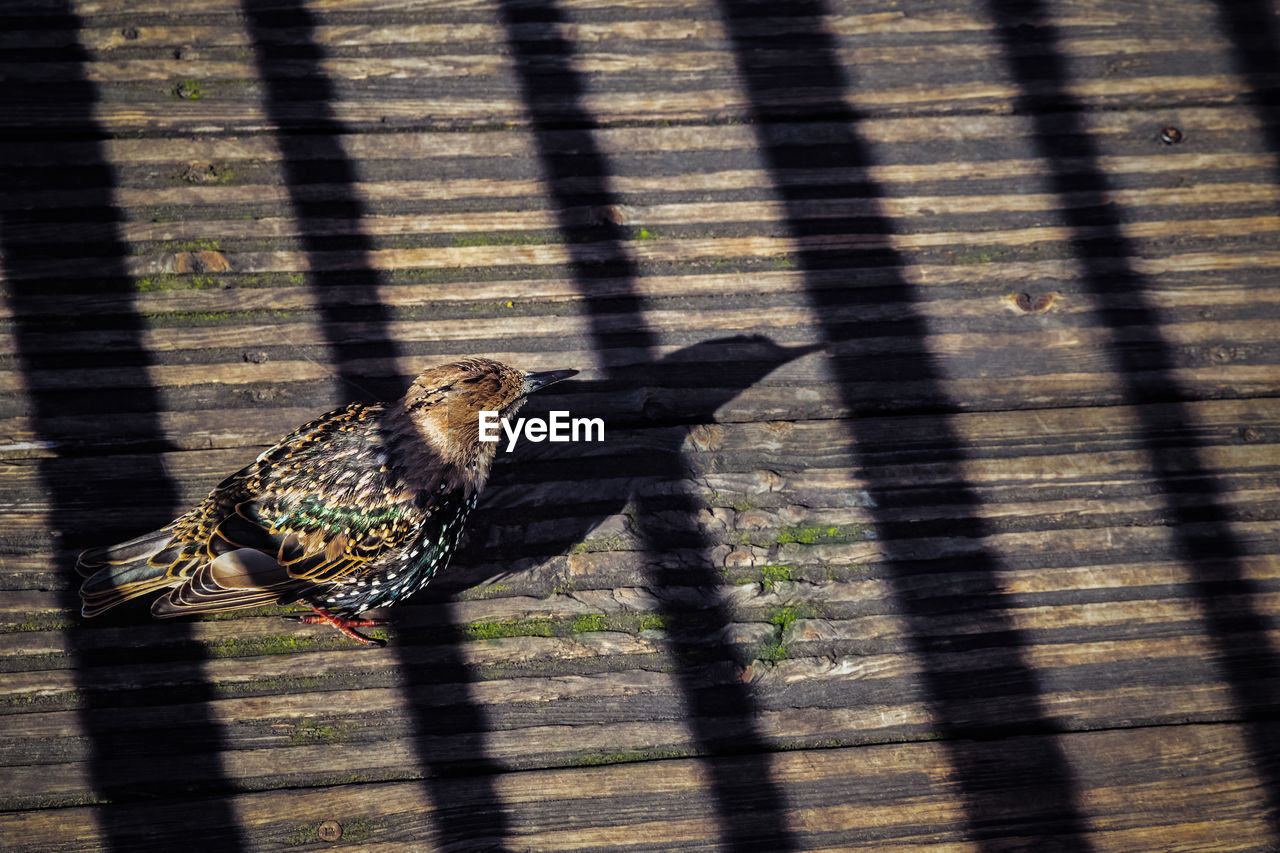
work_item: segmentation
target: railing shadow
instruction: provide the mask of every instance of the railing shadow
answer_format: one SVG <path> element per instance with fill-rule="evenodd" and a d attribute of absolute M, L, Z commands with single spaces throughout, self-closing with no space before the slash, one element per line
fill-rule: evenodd
<path fill-rule="evenodd" d="M 1012 80 L 1036 87 L 1016 100 L 1016 111 L 1028 116 L 1040 156 L 1049 164 L 1048 190 L 1061 196 L 1093 194 L 1093 205 L 1064 204 L 1059 214 L 1073 234 L 1070 249 L 1082 268 L 1081 285 L 1096 301 L 1092 310 L 1104 326 L 1115 330 L 1138 327 L 1153 332 L 1140 343 L 1114 341 L 1106 347 L 1124 398 L 1132 404 L 1164 402 L 1159 409 L 1137 405 L 1137 435 L 1167 501 L 1165 507 L 1174 552 L 1194 572 L 1193 588 L 1222 674 L 1229 685 L 1237 712 L 1243 720 L 1274 720 L 1280 712 L 1280 655 L 1266 634 L 1270 621 L 1257 610 L 1240 613 L 1242 594 L 1261 594 L 1264 590 L 1247 576 L 1242 563 L 1247 550 L 1232 530 L 1224 487 L 1205 458 L 1206 447 L 1184 402 L 1191 396 L 1179 383 L 1174 348 L 1159 335 L 1160 319 L 1149 300 L 1149 282 L 1124 261 L 1139 256 L 1134 243 L 1126 234 L 1097 145 L 1080 118 L 1084 108 L 1070 92 L 1070 78 L 1051 11 L 1039 0 L 1017 4 L 1015 25 L 1010 8 L 992 1 L 989 8 Z M 1256 770 L 1265 778 L 1272 831 L 1280 838 L 1280 741 L 1275 726 L 1248 726 L 1247 737 Z M 1246 52 L 1241 61 L 1246 69 L 1258 69 L 1256 53 Z M 1165 437 L 1175 428 L 1185 439 L 1172 447 Z M 1235 37 L 1254 36 L 1240 24 L 1229 27 Z M 1276 142 L 1275 124 L 1268 130 L 1273 147 Z M 1263 17 L 1254 22 L 1266 31 Z"/>
<path fill-rule="evenodd" d="M 925 695 L 943 742 L 1020 733 L 1051 734 L 1058 728 L 1043 708 L 1037 675 L 1022 649 L 1032 643 L 1007 612 L 998 575 L 1000 557 L 982 543 L 989 531 L 979 515 L 980 500 L 963 475 L 967 449 L 945 413 L 952 408 L 944 376 L 929 348 L 925 319 L 914 307 L 920 298 L 899 272 L 904 260 L 888 246 L 894 224 L 874 203 L 886 195 L 870 175 L 875 161 L 858 125 L 862 118 L 847 102 L 856 87 L 838 58 L 834 40 L 823 24 L 831 12 L 823 0 L 804 0 L 775 7 L 737 0 L 719 0 L 763 157 L 786 209 L 790 236 L 797 239 L 849 232 L 884 235 L 886 248 L 856 252 L 800 248 L 797 254 L 807 294 L 847 410 L 850 448 L 869 492 L 877 537 L 882 546 L 899 613 L 922 665 Z M 972 761 L 972 751 L 952 750 L 951 758 L 967 824 L 967 838 L 987 850 L 1006 849 L 1008 834 L 1052 836 L 1058 850 L 1088 850 L 1076 781 L 1060 745 L 1052 737 L 1022 738 L 1016 748 L 1002 750 L 999 770 Z M 928 459 L 938 473 L 929 495 L 915 500 L 950 508 L 946 537 L 971 543 L 963 557 L 948 563 L 921 561 L 912 548 L 918 525 L 897 519 L 892 510 L 902 502 L 898 467 L 869 449 L 884 438 L 871 417 L 882 404 L 871 402 L 857 387 L 879 381 L 921 388 L 923 412 L 913 419 L 912 446 L 931 448 Z M 935 636 L 938 602 L 918 591 L 915 576 L 949 571 L 964 575 L 969 593 L 948 598 L 949 610 L 975 613 L 994 626 L 980 642 L 990 661 L 983 673 L 949 668 L 934 658 L 952 647 L 953 639 Z M 817 199 L 866 199 L 867 211 L 856 221 L 810 219 L 807 211 Z M 868 177 L 815 187 L 788 178 L 795 168 L 841 170 Z M 893 323 L 834 320 L 856 305 L 897 308 L 905 317 Z M 794 120 L 818 120 L 835 127 L 808 146 L 795 143 Z M 895 337 L 892 354 L 867 353 L 858 340 L 869 335 Z M 859 268 L 879 268 L 876 285 L 856 284 Z M 977 698 L 983 693 L 1001 696 L 1003 708 L 985 711 Z M 829 285 L 831 269 L 849 270 L 849 285 Z M 1009 790 L 1034 790 L 1037 795 L 1010 802 Z M 787 17 L 786 27 L 771 27 L 767 17 Z"/>
<path fill-rule="evenodd" d="M 79 614 L 78 580 L 72 567 L 76 550 L 133 536 L 167 523 L 177 508 L 176 488 L 158 455 L 170 447 L 158 416 L 163 406 L 147 372 L 154 359 L 145 342 L 145 325 L 131 303 L 136 288 L 124 264 L 129 252 L 118 229 L 123 217 L 114 204 L 115 170 L 101 141 L 106 135 L 94 117 L 98 94 L 85 69 L 90 58 L 75 40 L 82 24 L 68 3 L 9 4 L 5 15 L 22 17 L 22 27 L 71 34 L 67 47 L 46 50 L 40 61 L 62 61 L 78 70 L 46 86 L 13 80 L 0 90 L 10 117 L 27 111 L 34 118 L 25 130 L 7 135 L 11 147 L 24 140 L 35 152 L 54 141 L 79 140 L 77 199 L 56 209 L 42 209 L 22 202 L 45 191 L 67 191 L 60 166 L 25 169 L 0 214 L 0 249 L 14 325 L 18 364 L 29 389 L 26 415 L 42 442 L 72 454 L 89 445 L 130 465 L 129 481 L 116 483 L 115 494 L 87 488 L 71 472 L 76 460 L 57 455 L 41 462 L 40 471 L 48 501 L 56 556 L 65 580 L 60 602 L 69 614 Z M 109 686 L 125 663 L 138 672 L 151 654 L 102 642 L 99 619 L 89 627 L 79 621 L 64 634 L 81 704 L 76 716 L 89 744 L 88 773 L 94 796 L 104 801 L 94 812 L 103 834 L 100 848 L 126 853 L 155 838 L 138 818 L 157 798 L 194 794 L 212 795 L 191 800 L 187 833 L 226 851 L 242 850 L 243 842 L 232 806 L 220 796 L 231 789 L 219 758 L 224 749 L 220 726 L 208 706 L 214 698 L 189 622 L 166 625 L 165 646 L 180 649 L 169 660 L 167 676 L 184 686 L 149 684 L 144 673 L 129 691 Z M 76 357 L 56 351 L 55 334 L 72 336 L 89 326 L 112 329 L 116 342 L 110 352 L 93 353 L 91 366 L 113 368 L 122 378 L 105 388 L 61 393 L 48 377 L 73 365 Z M 131 413 L 129 436 L 88 435 L 68 426 L 68 413 Z M 118 314 L 91 317 L 67 316 L 58 299 L 71 289 L 115 298 Z M 92 258 L 100 271 L 91 279 L 65 283 L 49 268 L 52 259 Z M 172 706 L 176 692 L 182 694 L 183 718 L 143 729 L 129 721 L 141 709 Z M 96 518 L 123 504 L 139 510 L 126 529 L 115 529 Z M 172 768 L 180 762 L 183 777 L 199 782 L 175 782 Z"/>
<path fill-rule="evenodd" d="M 1217 0 L 1219 24 L 1232 43 L 1232 54 L 1238 75 L 1248 84 L 1251 91 L 1247 102 L 1260 120 L 1260 133 L 1269 152 L 1276 158 L 1275 181 L 1280 185 L 1280 82 L 1277 78 L 1277 59 L 1280 55 L 1280 21 L 1277 17 L 1274 4 L 1259 0 Z"/>
<path fill-rule="evenodd" d="M 324 335 L 339 374 L 342 398 L 393 400 L 402 394 L 407 380 L 398 376 L 397 361 L 403 349 L 392 337 L 390 311 L 377 299 L 362 301 L 359 308 L 332 293 L 376 292 L 383 279 L 368 261 L 375 244 L 359 227 L 340 240 L 309 224 L 327 220 L 363 221 L 366 212 L 357 194 L 358 175 L 340 140 L 347 129 L 335 114 L 336 91 L 321 65 L 325 53 L 316 39 L 316 19 L 303 0 L 275 0 L 268 5 L 246 0 L 242 3 L 259 77 L 264 86 L 264 107 L 273 124 L 291 204 L 312 269 L 307 277 L 318 306 Z M 460 654 L 463 635 L 451 619 L 434 627 L 435 662 L 429 672 L 414 664 L 408 637 L 392 645 L 400 657 L 401 686 L 412 714 L 419 763 L 435 808 L 435 844 L 443 849 L 474 850 L 500 849 L 509 831 L 507 813 L 492 779 L 498 769 L 485 754 L 486 719 L 472 697 L 474 677 Z M 472 754 L 443 763 L 428 746 L 434 737 L 447 737 L 457 744 L 475 744 Z M 336 272 L 325 272 L 325 254 L 340 250 L 366 259 Z M 444 709 L 430 700 L 438 685 L 453 685 L 459 700 Z M 345 337 L 341 326 L 359 320 L 362 326 L 358 340 Z M 307 188 L 324 183 L 325 201 L 317 201 Z M 459 774 L 471 777 L 465 786 L 453 781 Z"/>
<path fill-rule="evenodd" d="M 638 272 L 626 249 L 627 232 L 604 216 L 599 225 L 586 225 L 572 211 L 584 208 L 608 211 L 620 202 L 609 186 L 611 170 L 591 130 L 596 122 L 583 106 L 584 82 L 572 65 L 573 47 L 561 32 L 568 19 L 554 1 L 499 0 L 499 12 L 514 59 L 521 92 L 533 126 L 544 179 L 560 219 L 560 231 L 568 246 L 573 277 L 581 295 L 606 382 L 633 385 L 637 376 L 659 373 L 658 339 L 645 322 L 643 302 L 634 287 Z M 669 600 L 662 613 L 670 637 L 669 646 L 689 714 L 688 723 L 701 755 L 737 754 L 737 759 L 710 762 L 708 768 L 724 847 L 737 851 L 756 850 L 785 851 L 795 849 L 795 841 L 786 826 L 784 795 L 771 778 L 766 744 L 758 729 L 756 704 L 748 686 L 738 682 L 708 686 L 701 666 L 711 659 L 744 665 L 735 649 L 716 637 L 732 622 L 728 608 L 712 600 L 697 609 Z M 712 545 L 694 521 L 700 508 L 692 497 L 684 493 L 660 501 L 642 496 L 636 498 L 637 525 L 650 555 L 658 555 L 675 540 L 702 553 Z M 674 567 L 651 557 L 647 576 L 654 588 L 689 587 L 712 590 L 720 584 L 715 570 L 702 559 L 697 565 Z M 678 482 L 682 474 L 678 454 L 665 454 L 653 460 L 658 476 Z M 606 319 L 620 315 L 635 318 L 631 331 L 624 336 L 611 332 Z M 661 519 L 661 513 L 675 511 L 690 519 L 687 528 L 673 532 Z M 611 279 L 614 293 L 608 300 L 593 297 L 593 281 Z M 616 355 L 617 347 L 628 347 L 627 364 Z M 590 244 L 592 251 L 594 260 L 578 248 Z"/>

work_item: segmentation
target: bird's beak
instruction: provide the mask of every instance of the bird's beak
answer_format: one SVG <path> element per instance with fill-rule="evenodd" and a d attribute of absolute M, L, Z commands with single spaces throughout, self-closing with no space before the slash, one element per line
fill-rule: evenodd
<path fill-rule="evenodd" d="M 522 389 L 522 397 L 547 386 L 571 377 L 578 374 L 579 370 L 573 369 L 526 373 Z"/>

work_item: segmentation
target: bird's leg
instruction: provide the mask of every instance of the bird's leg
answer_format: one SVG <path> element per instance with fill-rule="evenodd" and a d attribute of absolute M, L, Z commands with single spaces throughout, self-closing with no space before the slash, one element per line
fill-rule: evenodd
<path fill-rule="evenodd" d="M 312 605 L 313 613 L 292 617 L 305 624 L 325 624 L 333 626 L 346 635 L 366 645 L 381 647 L 386 646 L 386 641 L 365 636 L 354 629 L 361 627 L 377 627 L 386 625 L 388 621 L 380 619 L 350 619 L 338 616 L 322 608 Z"/>

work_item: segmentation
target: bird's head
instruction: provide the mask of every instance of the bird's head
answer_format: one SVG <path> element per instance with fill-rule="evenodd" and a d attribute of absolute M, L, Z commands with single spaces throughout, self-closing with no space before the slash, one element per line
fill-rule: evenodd
<path fill-rule="evenodd" d="M 497 412 L 500 418 L 512 418 L 532 392 L 577 374 L 576 370 L 526 372 L 492 359 L 475 357 L 431 368 L 419 375 L 409 388 L 399 407 L 426 448 L 445 462 L 475 491 L 482 486 L 501 442 L 480 441 L 480 417 L 482 412 Z"/>

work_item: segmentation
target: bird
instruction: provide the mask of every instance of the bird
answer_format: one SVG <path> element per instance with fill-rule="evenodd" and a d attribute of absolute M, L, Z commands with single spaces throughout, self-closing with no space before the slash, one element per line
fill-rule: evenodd
<path fill-rule="evenodd" d="M 509 419 L 533 392 L 577 374 L 577 369 L 525 372 L 490 358 L 472 357 L 424 370 L 400 399 L 391 403 L 351 403 L 303 425 L 218 484 L 201 503 L 159 529 L 120 544 L 86 550 L 77 559 L 83 615 L 90 618 L 129 600 L 160 592 L 150 606 L 153 617 L 166 618 L 299 602 L 313 611 L 293 618 L 308 624 L 328 624 L 365 645 L 384 646 L 385 641 L 358 632 L 387 622 L 359 616 L 367 609 L 394 604 L 416 592 L 447 566 L 494 462 L 499 442 L 480 441 L 480 412 L 495 412 Z"/>

